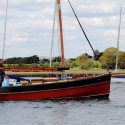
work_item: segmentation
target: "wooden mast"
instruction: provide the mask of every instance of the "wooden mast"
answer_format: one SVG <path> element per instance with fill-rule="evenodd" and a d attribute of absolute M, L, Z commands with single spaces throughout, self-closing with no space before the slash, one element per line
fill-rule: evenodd
<path fill-rule="evenodd" d="M 62 68 L 66 67 L 65 66 L 65 62 L 64 59 L 65 61 L 64 56 L 64 49 L 63 36 L 62 22 L 61 8 L 61 5 L 60 0 L 57 0 L 58 12 L 59 28 L 60 32 L 60 38 L 61 52 L 61 56 Z"/>

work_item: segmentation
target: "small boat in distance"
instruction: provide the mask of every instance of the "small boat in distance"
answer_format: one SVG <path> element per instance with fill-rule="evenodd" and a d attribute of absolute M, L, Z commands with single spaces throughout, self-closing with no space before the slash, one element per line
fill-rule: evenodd
<path fill-rule="evenodd" d="M 20 86 L 14 86 L 0 87 L 0 100 L 34 100 L 53 99 L 62 99 L 81 98 L 96 98 L 109 97 L 110 91 L 110 83 L 111 75 L 110 73 L 94 75 L 93 76 L 89 76 L 86 74 L 85 73 L 73 75 L 73 77 L 69 78 L 68 79 L 66 72 L 64 71 L 69 69 L 65 67 L 64 52 L 63 34 L 61 8 L 61 4 L 60 0 L 56 0 L 56 5 L 58 9 L 58 17 L 59 23 L 60 35 L 61 55 L 62 67 L 57 69 L 62 73 L 61 76 L 62 77 L 55 77 L 53 78 L 50 73 L 50 77 L 48 77 L 42 78 L 40 82 L 38 83 L 31 81 L 33 83 Z M 86 38 L 94 53 L 95 53 L 81 25 L 79 20 L 76 15 L 72 7 L 70 1 L 69 3 L 73 11 L 82 30 Z"/>

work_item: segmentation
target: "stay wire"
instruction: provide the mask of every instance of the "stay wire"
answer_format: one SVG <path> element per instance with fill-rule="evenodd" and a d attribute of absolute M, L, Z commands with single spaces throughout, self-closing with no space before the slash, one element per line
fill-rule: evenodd
<path fill-rule="evenodd" d="M 74 10 L 69 0 L 68 1 L 71 7 L 76 18 L 83 32 L 85 37 L 89 44 L 95 56 L 96 56 L 96 54 L 87 36 L 83 28 L 82 27 L 82 26 L 77 16 L 76 15 Z M 99 60 L 102 65 L 105 66 L 101 60 Z M 109 70 L 109 69 L 107 65 L 106 66 L 108 72 Z"/>
<path fill-rule="evenodd" d="M 18 41 L 18 40 L 25 32 L 33 23 L 37 18 L 38 16 L 39 18 L 39 16 L 46 8 L 52 1 L 50 0 L 47 5 L 46 5 L 42 11 L 40 11 L 40 12 L 36 17 L 27 27 L 22 33 L 23 34 L 19 35 L 18 39 L 11 44 L 6 50 L 9 50 L 7 49 L 11 48 L 12 45 L 17 41 Z"/>
<path fill-rule="evenodd" d="M 89 3 L 99 18 L 101 18 L 101 19 L 103 23 L 109 32 L 110 31 L 110 33 L 117 42 L 116 38 L 117 39 L 110 30 L 108 26 L 106 24 L 103 20 L 101 16 L 99 14 L 91 3 L 90 0 L 88 0 Z M 119 4 L 120 6 L 122 5 L 120 4 Z M 121 45 L 120 47 L 122 48 Z"/>
<path fill-rule="evenodd" d="M 102 19 L 98 12 L 96 11 L 90 1 L 88 0 L 89 4 L 91 5 L 93 9 L 96 13 L 98 17 L 100 17 L 103 23 L 109 31 L 110 29 L 109 28 Z M 116 40 L 116 37 L 111 33 L 114 39 Z"/>
<path fill-rule="evenodd" d="M 110 92 L 113 92 L 118 89 L 125 85 L 125 83 L 123 83 L 123 84 L 117 87 Z"/>

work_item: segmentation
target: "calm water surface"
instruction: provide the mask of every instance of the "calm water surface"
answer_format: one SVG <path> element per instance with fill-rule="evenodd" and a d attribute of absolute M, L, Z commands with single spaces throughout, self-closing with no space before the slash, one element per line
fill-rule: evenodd
<path fill-rule="evenodd" d="M 125 80 L 120 81 L 122 82 L 116 80 L 112 80 L 111 89 L 111 93 L 109 99 L 101 100 L 95 99 L 91 100 L 89 99 L 85 100 L 81 100 L 61 101 L 0 101 L 0 125 L 125 125 Z"/>

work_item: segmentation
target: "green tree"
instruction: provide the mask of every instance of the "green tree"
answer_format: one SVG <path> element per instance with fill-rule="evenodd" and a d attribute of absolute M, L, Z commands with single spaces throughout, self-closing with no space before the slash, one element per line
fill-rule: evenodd
<path fill-rule="evenodd" d="M 95 50 L 95 53 L 93 54 L 93 58 L 98 61 L 99 59 L 103 54 L 103 52 L 99 52 L 99 50 Z"/>
<path fill-rule="evenodd" d="M 73 68 L 78 66 L 78 65 L 75 60 L 76 59 L 68 59 L 68 61 L 67 59 L 65 63 L 66 67 Z"/>
<path fill-rule="evenodd" d="M 49 63 L 46 62 L 42 65 L 45 67 L 49 67 Z"/>
<path fill-rule="evenodd" d="M 102 53 L 104 54 L 100 57 L 101 63 L 102 61 L 105 66 L 107 65 L 110 69 L 114 69 L 115 67 L 116 59 L 116 55 L 117 49 L 113 47 L 109 48 L 108 48 Z M 104 68 L 103 64 L 102 67 Z"/>
<path fill-rule="evenodd" d="M 118 68 L 125 69 L 125 52 L 121 52 L 121 50 L 118 55 Z"/>
<path fill-rule="evenodd" d="M 52 67 L 58 67 L 62 64 L 60 62 L 52 62 Z"/>
<path fill-rule="evenodd" d="M 83 54 L 81 55 L 77 57 L 76 56 L 76 60 L 78 64 L 81 68 L 82 69 L 88 69 L 92 67 L 93 67 L 94 60 L 92 58 L 88 58 L 90 57 L 86 54 Z"/>

